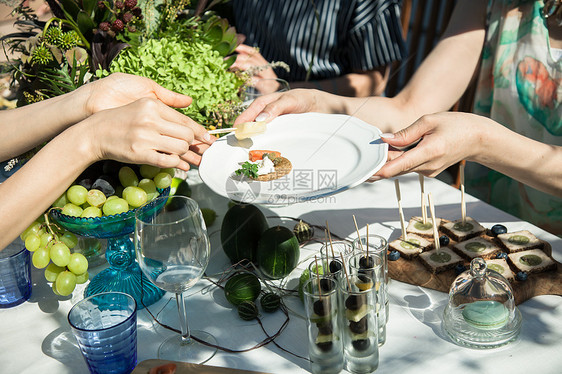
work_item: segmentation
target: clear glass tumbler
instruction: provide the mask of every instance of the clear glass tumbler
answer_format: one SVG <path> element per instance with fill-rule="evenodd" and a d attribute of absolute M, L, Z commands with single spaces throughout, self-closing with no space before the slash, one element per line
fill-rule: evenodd
<path fill-rule="evenodd" d="M 378 367 L 379 361 L 378 319 L 376 308 L 377 303 L 376 281 L 366 274 L 355 274 L 339 280 L 339 307 L 340 323 L 342 334 L 346 369 L 353 373 L 361 374 L 374 372 Z"/>
<path fill-rule="evenodd" d="M 385 306 L 386 296 L 384 290 L 384 270 L 381 258 L 370 254 L 367 257 L 366 253 L 357 253 L 349 258 L 348 267 L 349 265 L 349 276 L 361 278 L 367 276 L 374 282 L 374 288 L 376 292 L 376 299 L 369 299 L 369 301 L 376 302 L 376 304 L 372 304 L 372 306 L 376 312 L 378 320 L 378 345 L 381 346 L 386 342 L 386 310 Z"/>
<path fill-rule="evenodd" d="M 18 239 L 6 247 L 4 250 L 0 251 L 0 308 L 9 308 L 20 304 L 29 299 L 32 290 L 31 277 L 31 270 L 30 266 L 31 260 L 30 252 L 26 249 L 23 243 Z"/>
<path fill-rule="evenodd" d="M 371 234 L 368 236 L 363 236 L 359 239 L 355 239 L 353 243 L 354 253 L 359 253 L 368 252 L 370 256 L 373 255 L 379 257 L 383 263 L 384 271 L 384 285 L 383 289 L 385 298 L 384 300 L 385 306 L 385 312 L 386 322 L 388 322 L 389 314 L 389 301 L 388 288 L 390 279 L 388 275 L 388 243 L 385 238 L 375 234 Z"/>
<path fill-rule="evenodd" d="M 343 350 L 337 312 L 338 312 L 338 293 L 337 282 L 333 277 L 327 276 L 318 276 L 311 273 L 311 278 L 303 285 L 308 332 L 308 337 L 309 355 L 311 362 L 311 371 L 315 374 L 321 373 L 325 374 L 340 373 L 343 369 L 344 363 Z"/>
<path fill-rule="evenodd" d="M 315 277 L 313 276 L 320 275 L 331 276 L 337 279 L 339 279 L 343 273 L 343 267 L 341 259 L 330 259 L 329 261 L 323 258 L 318 258 L 311 261 L 308 266 L 310 277 Z"/>
<path fill-rule="evenodd" d="M 135 299 L 130 295 L 119 292 L 106 292 L 91 296 L 79 302 L 73 306 L 68 315 L 68 320 L 91 374 L 124 374 L 132 372 L 137 362 L 137 328 L 136 305 Z"/>
<path fill-rule="evenodd" d="M 354 252 L 354 248 L 352 243 L 345 241 L 332 241 L 330 244 L 330 242 L 323 244 L 320 250 L 321 256 L 322 258 L 326 258 L 330 260 L 335 259 L 341 260 L 342 255 L 346 261 Z"/>

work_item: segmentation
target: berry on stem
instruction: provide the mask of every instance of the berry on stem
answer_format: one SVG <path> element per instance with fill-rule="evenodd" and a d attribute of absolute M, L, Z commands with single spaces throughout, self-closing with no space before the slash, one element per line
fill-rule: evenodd
<path fill-rule="evenodd" d="M 124 27 L 124 24 L 122 20 L 118 19 L 114 21 L 112 25 L 112 30 L 116 32 L 120 32 L 123 31 Z"/>

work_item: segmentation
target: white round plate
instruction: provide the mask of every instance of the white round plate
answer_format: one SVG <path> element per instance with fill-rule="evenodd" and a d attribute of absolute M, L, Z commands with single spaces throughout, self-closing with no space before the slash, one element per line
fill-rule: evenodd
<path fill-rule="evenodd" d="M 285 205 L 320 198 L 341 192 L 362 183 L 383 166 L 387 159 L 388 145 L 380 139 L 381 130 L 352 116 L 334 114 L 307 113 L 284 115 L 276 118 L 267 125 L 267 131 L 263 134 L 239 142 L 232 133 L 219 139 L 208 149 L 204 152 L 199 169 L 200 176 L 204 183 L 217 193 L 232 200 L 249 203 L 272 205 Z M 284 177 L 268 182 L 254 181 L 248 178 L 235 176 L 234 172 L 249 158 L 248 150 L 267 150 L 278 151 L 293 164 L 292 171 Z"/>

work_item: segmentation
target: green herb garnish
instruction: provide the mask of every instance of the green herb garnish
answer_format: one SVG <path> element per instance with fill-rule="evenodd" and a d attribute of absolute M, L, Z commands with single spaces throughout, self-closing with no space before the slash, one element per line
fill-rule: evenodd
<path fill-rule="evenodd" d="M 244 175 L 248 177 L 253 179 L 257 179 L 259 175 L 258 174 L 258 165 L 247 161 L 242 164 L 240 169 L 236 170 L 235 173 L 237 175 Z"/>

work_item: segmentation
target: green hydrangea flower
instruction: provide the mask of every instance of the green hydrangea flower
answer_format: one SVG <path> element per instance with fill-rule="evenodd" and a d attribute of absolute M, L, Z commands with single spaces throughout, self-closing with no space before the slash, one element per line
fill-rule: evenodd
<path fill-rule="evenodd" d="M 166 88 L 192 97 L 193 101 L 189 107 L 179 110 L 201 124 L 208 126 L 210 115 L 225 103 L 240 103 L 239 90 L 245 81 L 229 70 L 222 56 L 208 44 L 200 40 L 189 40 L 177 35 L 167 35 L 158 39 L 149 39 L 139 46 L 126 49 L 113 61 L 110 67 L 111 72 L 122 72 L 146 77 L 155 81 Z"/>

